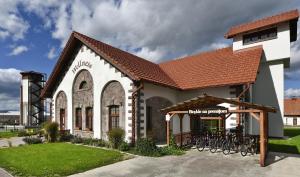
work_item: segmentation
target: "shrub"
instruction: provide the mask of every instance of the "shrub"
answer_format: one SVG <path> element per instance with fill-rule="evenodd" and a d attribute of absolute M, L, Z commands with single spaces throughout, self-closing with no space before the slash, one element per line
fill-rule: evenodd
<path fill-rule="evenodd" d="M 125 133 L 123 129 L 119 128 L 115 128 L 111 130 L 107 133 L 109 141 L 113 149 L 114 148 L 118 148 L 120 145 L 124 140 Z"/>
<path fill-rule="evenodd" d="M 95 145 L 99 147 L 109 147 L 109 143 L 108 142 L 101 139 L 100 140 L 99 139 Z"/>
<path fill-rule="evenodd" d="M 178 148 L 175 148 L 171 146 L 167 146 L 159 148 L 160 154 L 161 155 L 183 155 L 184 153 L 184 151 L 177 147 Z"/>
<path fill-rule="evenodd" d="M 172 136 L 170 140 L 170 142 L 169 146 L 175 149 L 179 149 L 179 148 L 176 142 L 175 137 L 176 136 Z"/>
<path fill-rule="evenodd" d="M 18 133 L 18 137 L 30 136 L 29 135 L 26 131 L 27 130 L 20 130 Z"/>
<path fill-rule="evenodd" d="M 121 143 L 119 147 L 119 150 L 122 151 L 129 151 L 130 147 L 128 143 L 124 141 L 124 142 Z"/>
<path fill-rule="evenodd" d="M 138 154 L 146 156 L 160 156 L 159 150 L 157 146 L 156 146 L 154 141 L 150 139 L 144 138 L 142 138 L 137 140 L 135 150 Z"/>
<path fill-rule="evenodd" d="M 60 134 L 59 139 L 60 142 L 70 142 L 72 140 L 74 136 L 72 134 L 68 133 L 62 133 L 64 134 Z"/>
<path fill-rule="evenodd" d="M 92 145 L 93 143 L 93 139 L 91 138 L 83 138 L 83 142 L 81 142 L 85 145 Z"/>
<path fill-rule="evenodd" d="M 27 138 L 23 138 L 23 141 L 27 144 L 41 144 L 42 143 L 42 139 L 37 137 L 25 137 Z"/>
<path fill-rule="evenodd" d="M 47 133 L 48 137 L 47 139 L 49 142 L 53 142 L 57 141 L 58 133 L 58 126 L 59 126 L 57 122 L 48 122 L 50 123 L 46 124 L 45 129 Z"/>
<path fill-rule="evenodd" d="M 71 140 L 71 143 L 75 144 L 79 144 L 83 143 L 83 138 L 82 138 L 78 136 L 74 136 Z"/>
<path fill-rule="evenodd" d="M 41 129 L 37 131 L 38 136 L 41 137 L 45 136 L 45 132 L 44 129 Z"/>

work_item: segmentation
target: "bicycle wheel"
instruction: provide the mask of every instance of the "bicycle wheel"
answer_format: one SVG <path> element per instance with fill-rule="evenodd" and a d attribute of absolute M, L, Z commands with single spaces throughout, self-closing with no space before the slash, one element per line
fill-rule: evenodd
<path fill-rule="evenodd" d="M 248 152 L 248 148 L 247 145 L 243 144 L 242 143 L 240 150 L 240 152 L 242 156 L 246 156 Z"/>
<path fill-rule="evenodd" d="M 205 146 L 205 141 L 199 138 L 196 142 L 196 146 L 197 150 L 201 152 L 202 151 L 204 150 Z"/>
<path fill-rule="evenodd" d="M 224 155 L 228 155 L 230 152 L 230 143 L 228 142 L 224 142 L 222 146 L 222 151 Z"/>
<path fill-rule="evenodd" d="M 210 145 L 209 150 L 211 153 L 215 153 L 217 151 L 218 147 L 218 140 L 215 140 L 211 142 Z"/>

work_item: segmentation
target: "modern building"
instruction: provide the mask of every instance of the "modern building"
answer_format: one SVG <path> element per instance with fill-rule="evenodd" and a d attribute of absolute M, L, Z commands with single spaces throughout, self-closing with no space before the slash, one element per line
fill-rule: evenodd
<path fill-rule="evenodd" d="M 41 98 L 40 95 L 43 88 L 46 77 L 45 74 L 37 72 L 31 71 L 27 71 L 29 72 L 22 72 L 20 73 L 22 77 L 20 89 L 20 99 L 21 97 L 20 106 L 20 124 L 26 126 L 37 126 L 45 120 L 44 111 L 44 99 Z"/>
<path fill-rule="evenodd" d="M 156 64 L 134 55 L 77 32 L 72 33 L 55 66 L 41 94 L 45 98 L 52 98 L 52 119 L 60 124 L 60 129 L 67 129 L 74 134 L 97 138 L 107 139 L 106 132 L 115 127 L 122 127 L 126 133 L 126 140 L 131 141 L 141 137 L 150 137 L 159 142 L 166 142 L 166 128 L 165 115 L 160 111 L 162 109 L 199 96 L 205 93 L 216 97 L 231 99 L 275 107 L 278 112 L 269 114 L 269 136 L 278 137 L 283 137 L 284 105 L 284 69 L 289 67 L 290 61 L 290 46 L 297 38 L 297 23 L 299 15 L 298 10 L 293 10 L 269 17 L 232 27 L 225 35 L 226 39 L 232 39 L 232 46 L 220 49 L 205 52 Z M 176 136 L 180 130 L 187 133 L 200 129 L 215 129 L 224 128 L 228 129 L 241 125 L 246 133 L 253 134 L 259 134 L 259 124 L 249 116 L 231 115 L 223 125 L 217 120 L 190 119 L 190 115 L 186 115 L 181 119 L 174 117 L 171 123 L 172 134 Z M 243 107 L 227 103 L 220 105 L 231 110 L 243 109 Z"/>
<path fill-rule="evenodd" d="M 0 114 L 0 125 L 19 125 L 20 119 L 20 112 L 18 111 L 1 111 Z"/>
<path fill-rule="evenodd" d="M 289 99 L 285 99 L 284 102 L 284 124 L 290 126 L 300 126 L 300 98 L 291 98 Z"/>

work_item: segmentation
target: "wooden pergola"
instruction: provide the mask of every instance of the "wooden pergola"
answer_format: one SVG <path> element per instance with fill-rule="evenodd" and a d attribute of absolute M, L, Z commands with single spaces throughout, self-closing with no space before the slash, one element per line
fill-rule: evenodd
<path fill-rule="evenodd" d="M 235 110 L 229 110 L 224 114 L 220 117 L 225 121 L 230 115 L 235 114 L 243 114 L 247 113 L 251 115 L 255 119 L 259 122 L 260 132 L 260 164 L 263 168 L 265 165 L 265 161 L 268 150 L 268 114 L 269 112 L 273 113 L 277 112 L 275 108 L 262 105 L 245 102 L 234 100 L 236 99 L 228 99 L 211 96 L 204 94 L 204 95 L 196 97 L 192 99 L 178 103 L 172 106 L 162 109 L 161 111 L 166 114 L 167 128 L 167 142 L 169 146 L 170 140 L 170 120 L 174 115 L 178 115 L 180 122 L 180 144 L 182 145 L 183 138 L 182 121 L 185 114 L 189 114 L 189 110 L 194 110 L 206 108 L 214 108 L 223 103 L 226 103 L 237 106 L 241 109 Z"/>

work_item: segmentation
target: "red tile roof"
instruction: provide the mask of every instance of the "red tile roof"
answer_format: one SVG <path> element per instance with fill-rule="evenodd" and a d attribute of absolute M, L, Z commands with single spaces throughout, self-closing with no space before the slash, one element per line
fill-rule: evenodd
<path fill-rule="evenodd" d="M 182 90 L 217 86 L 241 84 L 255 81 L 257 73 L 262 52 L 262 48 L 261 46 L 233 52 L 231 47 L 203 53 L 159 64 L 156 64 L 119 49 L 76 32 L 73 32 L 50 76 L 42 92 L 42 97 L 49 97 L 55 89 L 56 85 L 64 70 L 68 67 L 68 63 L 76 47 L 83 43 L 105 59 L 116 68 L 133 80 L 138 81 L 146 81 Z"/>
<path fill-rule="evenodd" d="M 287 116 L 300 116 L 300 98 L 292 98 L 290 99 L 285 99 L 284 102 L 284 115 Z"/>
<path fill-rule="evenodd" d="M 262 52 L 262 46 L 257 46 L 259 47 L 250 48 L 233 52 L 232 47 L 220 49 L 213 51 L 201 53 L 193 56 L 189 56 L 181 59 L 174 60 L 159 64 L 159 65 L 176 83 L 182 89 L 191 89 L 208 87 L 229 85 L 233 85 L 247 83 L 251 83 L 255 82 L 256 77 L 258 70 L 259 65 Z"/>
<path fill-rule="evenodd" d="M 260 28 L 270 26 L 276 24 L 293 20 L 298 20 L 299 16 L 299 14 L 298 10 L 293 10 L 286 12 L 276 15 L 268 17 L 258 20 L 232 27 L 225 35 L 225 38 L 231 38 L 236 35 L 242 33 L 246 32 Z"/>
<path fill-rule="evenodd" d="M 97 53 L 101 56 L 109 60 L 111 63 L 113 65 L 130 76 L 133 80 L 144 80 L 173 87 L 177 87 L 176 83 L 167 75 L 162 70 L 158 65 L 149 61 L 129 53 L 116 48 L 97 40 L 91 38 L 79 33 L 75 32 L 75 37 L 76 37 L 89 47 L 93 49 Z"/>

